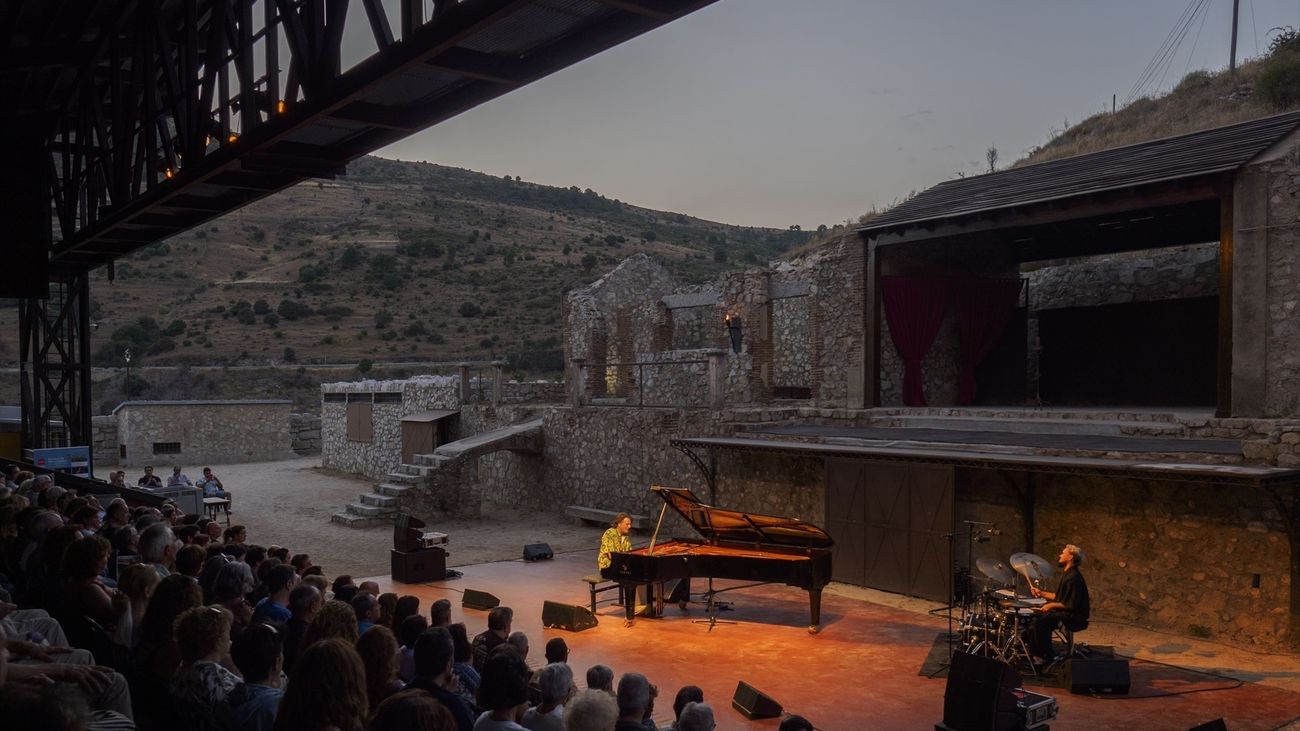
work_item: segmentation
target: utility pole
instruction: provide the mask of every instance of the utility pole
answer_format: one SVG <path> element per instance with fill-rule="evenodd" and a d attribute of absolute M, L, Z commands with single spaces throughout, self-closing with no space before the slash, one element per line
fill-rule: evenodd
<path fill-rule="evenodd" d="M 1234 83 L 1236 82 L 1236 54 L 1238 34 L 1239 0 L 1233 0 L 1230 53 L 1230 75 Z"/>

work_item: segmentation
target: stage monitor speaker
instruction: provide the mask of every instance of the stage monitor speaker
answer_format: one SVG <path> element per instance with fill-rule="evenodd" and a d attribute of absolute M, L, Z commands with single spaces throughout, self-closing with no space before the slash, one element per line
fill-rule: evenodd
<path fill-rule="evenodd" d="M 391 550 L 391 574 L 394 581 L 401 583 L 422 583 L 442 580 L 446 578 L 446 552 L 440 548 L 434 548 L 411 552 Z"/>
<path fill-rule="evenodd" d="M 1021 677 L 1010 665 L 997 659 L 956 651 L 950 664 L 944 697 L 943 726 L 954 731 L 1013 731 L 1023 724 L 1023 715 L 1017 707 L 1017 699 L 1012 691 L 1021 685 Z"/>
<path fill-rule="evenodd" d="M 468 608 L 483 610 L 489 610 L 500 605 L 500 600 L 494 595 L 487 592 L 471 589 L 466 589 L 463 595 L 462 606 Z"/>
<path fill-rule="evenodd" d="M 549 559 L 553 559 L 553 552 L 550 546 L 545 543 L 540 543 L 536 544 L 528 544 L 523 547 L 523 559 L 526 561 L 536 561 Z"/>
<path fill-rule="evenodd" d="M 1223 718 L 1219 718 L 1212 721 L 1194 727 L 1188 730 L 1190 731 L 1227 731 L 1227 725 Z"/>
<path fill-rule="evenodd" d="M 1116 695 L 1127 695 L 1130 690 L 1130 674 L 1129 661 L 1125 659 L 1075 659 L 1068 660 L 1064 669 L 1064 684 L 1073 694 Z"/>
<path fill-rule="evenodd" d="M 542 615 L 542 623 L 544 628 L 554 628 L 577 632 L 595 627 L 598 623 L 597 617 L 586 607 L 546 600 L 544 604 Z"/>
<path fill-rule="evenodd" d="M 750 720 L 773 718 L 779 717 L 782 713 L 782 706 L 772 698 L 753 687 L 743 681 L 739 681 L 732 702 L 733 708 Z"/>

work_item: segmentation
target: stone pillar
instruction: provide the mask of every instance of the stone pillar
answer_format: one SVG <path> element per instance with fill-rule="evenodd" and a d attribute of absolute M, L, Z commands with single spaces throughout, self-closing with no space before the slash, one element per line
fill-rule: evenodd
<path fill-rule="evenodd" d="M 461 363 L 458 367 L 459 391 L 459 400 L 461 405 L 470 403 L 472 398 L 472 393 L 470 383 L 470 369 L 468 365 Z"/>
<path fill-rule="evenodd" d="M 724 405 L 726 371 L 726 351 L 713 351 L 708 354 L 707 372 L 709 391 L 709 404 L 711 409 L 720 410 Z"/>
<path fill-rule="evenodd" d="M 1231 292 L 1219 295 L 1232 297 L 1231 350 L 1231 417 L 1264 416 L 1266 403 L 1269 308 L 1268 295 L 1269 266 L 1268 187 L 1268 173 L 1263 167 L 1248 167 L 1237 175 L 1232 196 L 1233 204 L 1234 239 L 1231 243 Z"/>
<path fill-rule="evenodd" d="M 586 383 L 584 371 L 586 363 L 585 359 L 573 357 L 570 361 L 567 377 L 569 395 L 571 406 L 575 409 L 581 408 L 583 404 L 583 397 L 584 387 Z"/>
<path fill-rule="evenodd" d="M 503 377 L 503 369 L 500 363 L 496 363 L 492 365 L 493 381 L 491 396 L 491 402 L 493 406 L 499 406 L 501 401 L 503 389 L 502 379 Z"/>

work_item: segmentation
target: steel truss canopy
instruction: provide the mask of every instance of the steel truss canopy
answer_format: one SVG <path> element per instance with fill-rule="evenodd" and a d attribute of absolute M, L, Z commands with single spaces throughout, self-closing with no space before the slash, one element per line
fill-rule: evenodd
<path fill-rule="evenodd" d="M 46 146 L 51 229 L 49 262 L 55 271 L 91 269 L 308 178 L 329 178 L 343 173 L 347 162 L 710 4 L 712 0 L 297 0 L 0 0 L 0 128 L 6 140 Z M 345 58 L 363 45 L 370 53 L 345 69 Z"/>

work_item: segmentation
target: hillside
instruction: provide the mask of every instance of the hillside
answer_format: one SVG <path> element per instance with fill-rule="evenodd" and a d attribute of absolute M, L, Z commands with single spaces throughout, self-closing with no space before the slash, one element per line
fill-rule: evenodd
<path fill-rule="evenodd" d="M 632 253 L 650 252 L 685 282 L 701 282 L 724 270 L 765 261 L 807 240 L 802 231 L 736 227 L 639 207 L 603 197 L 590 189 L 550 187 L 448 167 L 367 157 L 350 164 L 347 176 L 334 181 L 307 182 L 118 261 L 113 282 L 104 267 L 92 279 L 93 360 L 96 366 L 123 365 L 123 352 L 130 347 L 133 365 L 214 365 L 280 362 L 342 362 L 510 357 L 520 371 L 554 372 L 560 367 L 561 305 L 565 291 L 595 278 Z M 17 333 L 15 308 L 0 310 L 0 332 Z M 15 361 L 16 343 L 0 341 L 0 360 Z"/>

